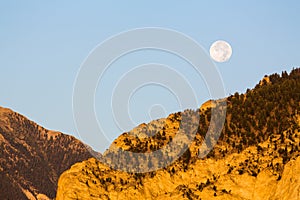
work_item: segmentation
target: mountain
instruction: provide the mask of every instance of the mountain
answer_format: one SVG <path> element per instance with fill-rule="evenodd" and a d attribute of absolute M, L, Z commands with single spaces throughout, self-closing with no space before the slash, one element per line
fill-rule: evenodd
<path fill-rule="evenodd" d="M 198 110 L 188 110 L 170 115 L 165 119 L 154 120 L 148 124 L 142 124 L 128 133 L 124 133 L 118 137 L 104 154 L 106 161 L 121 161 L 119 165 L 108 166 L 93 158 L 77 163 L 60 176 L 58 184 L 57 200 L 79 199 L 226 199 L 296 199 L 300 199 L 300 69 L 293 69 L 290 73 L 274 74 L 264 77 L 252 90 L 248 89 L 245 94 L 236 93 L 224 99 L 216 101 L 208 101 Z M 140 153 L 149 153 L 168 145 L 180 133 L 179 128 L 184 134 L 183 140 L 187 140 L 194 131 L 193 126 L 197 124 L 196 134 L 193 139 L 192 143 L 178 160 L 158 170 L 151 170 L 172 157 L 172 151 L 160 155 L 162 159 L 158 159 L 145 166 L 147 155 L 144 160 L 132 159 L 118 153 L 122 150 Z M 212 116 L 222 116 L 226 111 L 226 117 L 219 139 L 209 134 L 205 134 L 209 131 L 213 133 L 218 130 L 218 124 L 211 124 L 210 120 Z M 126 172 L 117 169 L 129 170 L 128 165 L 139 171 L 149 171 L 144 173 Z M 206 157 L 202 157 L 198 155 L 207 152 L 213 143 L 217 143 Z M 181 127 L 182 119 L 188 121 L 185 126 Z M 201 115 L 198 120 L 194 115 Z"/>
<path fill-rule="evenodd" d="M 54 199 L 56 192 L 58 179 L 61 173 L 77 162 L 85 160 L 91 157 L 86 145 L 75 138 L 71 136 L 63 134 L 59 132 L 47 130 L 17 113 L 9 109 L 0 107 L 0 194 L 0 199 L 5 200 L 9 199 L 13 200 L 32 199 Z"/>

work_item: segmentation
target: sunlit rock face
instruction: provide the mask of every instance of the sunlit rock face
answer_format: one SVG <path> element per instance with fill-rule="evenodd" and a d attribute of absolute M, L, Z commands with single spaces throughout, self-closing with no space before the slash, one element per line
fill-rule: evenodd
<path fill-rule="evenodd" d="M 208 101 L 198 110 L 187 110 L 181 113 L 170 114 L 167 118 L 153 121 L 148 124 L 143 124 L 129 132 L 121 135 L 114 141 L 109 149 L 103 155 L 113 157 L 119 149 L 135 152 L 150 152 L 161 148 L 168 144 L 178 133 L 183 115 L 187 114 L 191 116 L 198 113 L 200 117 L 197 122 L 191 118 L 189 125 L 184 128 L 184 132 L 188 134 L 192 124 L 199 123 L 197 133 L 187 151 L 177 160 L 169 165 L 155 171 L 143 173 L 131 173 L 113 169 L 93 158 L 76 164 L 62 174 L 58 184 L 57 200 L 80 199 L 218 199 L 251 199 L 255 200 L 278 199 L 294 200 L 299 199 L 300 193 L 300 151 L 300 69 L 295 69 L 289 74 L 285 73 L 281 76 L 277 74 L 270 75 L 264 82 L 256 85 L 254 89 L 248 91 L 244 94 L 237 93 L 219 101 Z M 205 158 L 199 158 L 199 153 L 205 151 L 209 145 L 208 142 L 203 145 L 205 135 L 210 126 L 211 108 L 217 108 L 216 114 L 221 114 L 224 110 L 224 106 L 217 105 L 225 101 L 227 106 L 226 118 L 221 135 L 213 149 Z M 135 161 L 136 167 L 147 170 L 147 165 L 142 160 Z M 156 159 L 151 165 L 157 166 L 160 161 Z M 208 141 L 213 142 L 215 138 L 211 137 Z M 121 158 L 127 166 L 126 159 Z"/>
<path fill-rule="evenodd" d="M 162 170 L 150 175 L 134 175 L 118 171 L 111 170 L 95 160 L 91 159 L 75 165 L 61 176 L 58 187 L 57 199 L 149 199 L 239 199 L 256 199 L 260 200 L 269 199 L 286 199 L 297 200 L 299 196 L 300 166 L 300 157 L 287 163 L 285 166 L 280 180 L 268 169 L 262 170 L 256 177 L 247 173 L 241 175 L 239 172 L 234 170 L 228 174 L 230 167 L 238 168 L 237 163 L 233 163 L 229 168 L 227 163 L 232 159 L 240 161 L 249 158 L 248 153 L 244 152 L 238 155 L 232 155 L 227 158 L 216 161 L 212 159 L 208 159 L 204 161 L 199 161 L 189 166 L 188 170 L 184 171 L 182 169 L 174 167 L 176 173 L 166 170 Z"/>

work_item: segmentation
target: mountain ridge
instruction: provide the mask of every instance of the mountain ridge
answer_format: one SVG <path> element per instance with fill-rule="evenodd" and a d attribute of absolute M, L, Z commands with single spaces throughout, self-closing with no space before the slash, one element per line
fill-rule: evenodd
<path fill-rule="evenodd" d="M 122 172 L 105 165 L 91 156 L 92 149 L 74 137 L 57 131 L 50 131 L 10 109 L 0 107 L 0 199 L 35 199 L 44 200 L 56 198 L 58 199 L 199 199 L 298 199 L 300 195 L 300 110 L 300 69 L 293 69 L 290 73 L 274 74 L 265 77 L 252 89 L 243 94 L 236 93 L 224 99 L 207 101 L 197 110 L 188 109 L 184 111 L 171 114 L 167 117 L 142 124 L 130 131 L 121 134 L 104 154 L 104 159 L 112 160 L 120 160 L 123 166 L 116 165 L 116 168 L 126 170 L 127 164 L 146 173 Z M 151 164 L 147 159 L 142 162 L 118 154 L 119 149 L 140 153 L 146 152 L 150 153 L 170 144 L 180 129 L 184 133 L 182 140 L 187 140 L 192 137 L 191 132 L 197 132 L 189 148 L 184 148 L 179 159 L 171 162 L 165 166 L 162 159 L 152 160 Z M 212 108 L 217 116 L 222 116 L 225 111 L 224 102 L 227 106 L 225 123 L 219 138 L 210 137 L 205 141 L 205 136 L 211 126 Z M 172 157 L 172 150 L 160 155 L 166 160 Z M 211 131 L 219 130 L 213 125 Z M 216 142 L 211 152 L 209 147 Z M 203 158 L 199 155 L 209 154 Z M 182 119 L 186 119 L 186 123 L 182 123 Z M 266 191 L 267 186 L 272 188 Z"/>
<path fill-rule="evenodd" d="M 193 142 L 177 161 L 156 171 L 150 171 L 146 173 L 128 173 L 113 169 L 94 159 L 90 159 L 74 165 L 60 176 L 58 186 L 57 199 L 156 199 L 284 199 L 298 199 L 300 188 L 300 174 L 298 168 L 300 161 L 299 155 L 300 133 L 299 113 L 300 107 L 300 69 L 293 69 L 290 73 L 274 74 L 267 76 L 252 89 L 243 94 L 236 93 L 226 98 L 227 112 L 225 123 L 219 138 L 209 137 L 204 146 L 208 147 L 211 143 L 218 142 L 205 158 L 199 158 L 199 153 L 206 149 L 202 147 L 206 133 L 210 126 L 210 121 L 212 114 L 210 107 L 218 101 L 208 101 L 202 108 L 195 111 L 189 110 L 169 115 L 166 119 L 153 121 L 121 135 L 113 142 L 112 147 L 103 154 L 110 159 L 122 160 L 124 166 L 133 165 L 138 168 L 147 170 L 154 166 L 159 166 L 160 159 L 153 161 L 149 167 L 143 164 L 148 161 L 146 156 L 142 162 L 136 161 L 132 164 L 132 159 L 120 156 L 117 148 L 133 152 L 149 152 L 157 150 L 169 143 L 177 133 L 181 118 L 184 114 L 191 115 L 200 113 L 200 121 L 191 121 L 191 123 L 200 123 Z M 224 109 L 217 106 L 216 114 L 221 116 Z M 187 126 L 183 131 L 188 135 L 191 126 Z M 168 153 L 162 157 L 168 159 Z M 264 189 L 268 186 L 273 186 L 268 190 Z M 216 126 L 211 129 L 216 132 Z"/>
<path fill-rule="evenodd" d="M 72 136 L 56 131 L 50 131 L 38 125 L 24 116 L 15 112 L 11 109 L 0 107 L 0 174 L 1 178 L 0 191 L 0 199 L 54 199 L 56 192 L 57 182 L 60 174 L 73 164 L 91 157 L 87 146 Z"/>

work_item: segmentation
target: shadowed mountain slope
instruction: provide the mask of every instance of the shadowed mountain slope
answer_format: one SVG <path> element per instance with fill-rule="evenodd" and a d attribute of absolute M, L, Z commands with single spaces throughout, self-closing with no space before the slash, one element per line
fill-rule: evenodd
<path fill-rule="evenodd" d="M 74 137 L 57 132 L 47 130 L 17 113 L 9 109 L 0 107 L 0 194 L 0 199 L 11 199 L 15 200 L 30 199 L 41 199 L 54 198 L 56 193 L 57 183 L 60 174 L 75 163 L 90 158 L 91 156 L 85 145 Z"/>

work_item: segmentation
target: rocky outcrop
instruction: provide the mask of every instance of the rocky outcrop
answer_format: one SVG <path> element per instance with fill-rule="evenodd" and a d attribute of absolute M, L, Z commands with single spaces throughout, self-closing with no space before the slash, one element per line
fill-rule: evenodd
<path fill-rule="evenodd" d="M 300 157 L 290 161 L 285 166 L 280 180 L 269 168 L 263 169 L 258 175 L 254 176 L 246 173 L 240 174 L 239 162 L 249 159 L 254 159 L 248 152 L 254 150 L 250 148 L 245 150 L 243 153 L 229 156 L 227 158 L 219 160 L 210 159 L 199 161 L 189 166 L 188 170 L 184 171 L 182 169 L 174 167 L 175 173 L 169 172 L 166 170 L 159 170 L 153 175 L 147 175 L 141 178 L 124 172 L 116 171 L 110 169 L 99 162 L 95 159 L 90 159 L 81 163 L 77 163 L 69 170 L 64 173 L 60 178 L 58 186 L 57 200 L 82 199 L 90 199 L 94 200 L 107 199 L 185 199 L 218 199 L 239 200 L 246 199 L 263 200 L 270 199 L 274 200 L 278 199 L 295 200 L 299 200 L 300 176 L 299 170 L 300 164 Z M 235 169 L 228 173 L 232 168 Z"/>
<path fill-rule="evenodd" d="M 236 93 L 225 99 L 217 101 L 209 101 L 196 111 L 192 110 L 171 114 L 165 119 L 156 120 L 138 127 L 119 136 L 104 154 L 105 157 L 121 161 L 121 170 L 116 170 L 107 166 L 93 158 L 74 165 L 60 176 L 58 185 L 57 200 L 82 199 L 187 199 L 244 199 L 260 200 L 299 199 L 300 175 L 299 169 L 300 161 L 300 126 L 299 122 L 300 98 L 300 69 L 295 69 L 289 75 L 285 73 L 281 78 L 277 73 L 268 77 L 269 83 L 265 79 L 266 84 L 258 84 L 253 90 L 249 90 L 244 94 Z M 151 171 L 153 166 L 158 167 L 160 163 L 172 156 L 173 151 L 169 151 L 165 154 L 160 155 L 163 159 L 159 159 L 147 164 L 148 158 L 138 159 L 118 155 L 119 150 L 142 153 L 149 153 L 162 148 L 172 142 L 179 132 L 184 134 L 180 140 L 185 141 L 194 131 L 197 123 L 195 135 L 192 142 L 178 160 L 155 171 Z M 219 138 L 206 133 L 215 133 L 219 125 L 210 121 L 213 115 L 212 108 L 217 121 L 225 112 L 227 104 L 226 119 Z M 134 164 L 135 169 L 145 169 L 146 173 L 125 172 L 126 166 Z M 200 157 L 212 144 L 216 144 L 206 157 Z M 182 119 L 186 119 L 186 123 L 182 123 Z"/>

